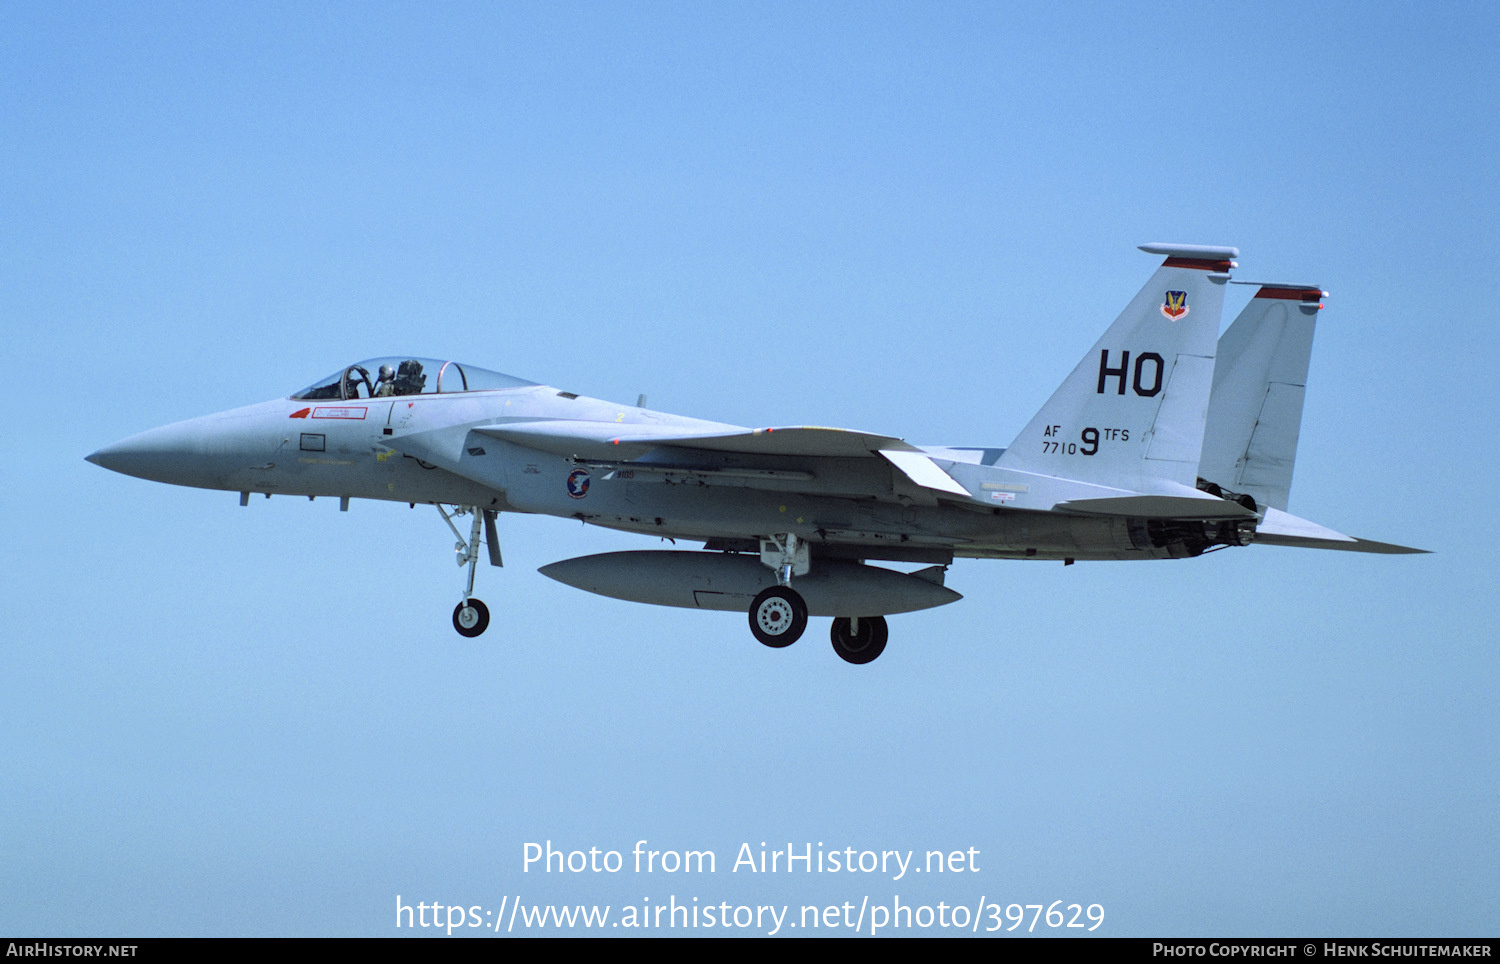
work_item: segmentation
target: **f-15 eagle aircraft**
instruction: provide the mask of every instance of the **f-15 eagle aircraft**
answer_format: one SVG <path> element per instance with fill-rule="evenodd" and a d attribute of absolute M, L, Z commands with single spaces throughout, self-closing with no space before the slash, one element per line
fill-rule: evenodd
<path fill-rule="evenodd" d="M 562 560 L 539 570 L 557 581 L 606 596 L 661 605 L 746 612 L 753 635 L 768 647 L 785 647 L 801 637 L 809 616 L 832 616 L 832 647 L 848 663 L 878 658 L 888 639 L 886 616 L 952 603 L 962 597 L 943 585 L 946 567 L 956 558 L 1075 560 L 1169 559 L 1254 543 L 1384 553 L 1423 551 L 1353 538 L 1287 513 L 1315 317 L 1326 293 L 1311 285 L 1264 284 L 1221 338 L 1217 332 L 1237 248 L 1151 243 L 1140 248 L 1166 260 L 1009 447 L 921 446 L 880 434 L 810 426 L 743 428 L 594 399 L 457 362 L 398 356 L 355 363 L 288 397 L 158 428 L 101 449 L 87 460 L 118 472 L 169 483 L 250 493 L 332 496 L 433 504 L 453 531 L 468 580 L 452 621 L 464 637 L 484 633 L 490 614 L 473 592 L 483 527 L 489 562 L 502 565 L 496 520 L 501 512 L 543 513 L 642 534 L 703 542 L 703 550 L 615 552 Z M 911 573 L 869 565 L 871 560 L 923 565 Z M 469 516 L 467 538 L 454 519 Z"/>

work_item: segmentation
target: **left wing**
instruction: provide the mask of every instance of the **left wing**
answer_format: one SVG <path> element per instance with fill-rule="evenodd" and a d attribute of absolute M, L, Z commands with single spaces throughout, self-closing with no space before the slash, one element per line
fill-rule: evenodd
<path fill-rule="evenodd" d="M 474 428 L 475 432 L 561 456 L 608 461 L 623 466 L 664 445 L 680 452 L 700 451 L 755 456 L 838 458 L 866 458 L 879 455 L 917 486 L 969 499 L 970 493 L 917 447 L 899 438 L 838 428 L 810 426 L 773 427 L 735 431 L 685 431 L 674 426 L 627 425 L 611 422 L 559 420 L 536 420 L 511 422 Z M 755 477 L 746 470 L 732 474 L 742 483 Z M 724 469 L 704 467 L 702 471 L 727 475 Z M 650 463 L 636 463 L 630 467 L 652 470 Z M 674 469 L 692 469 L 690 465 L 673 464 Z"/>
<path fill-rule="evenodd" d="M 833 457 L 861 457 L 883 450 L 916 452 L 917 448 L 897 438 L 837 428 L 805 426 L 778 427 L 730 431 L 686 431 L 676 426 L 573 420 L 523 420 L 476 427 L 473 431 L 557 455 L 593 458 L 634 458 L 663 445 L 749 455 Z"/>

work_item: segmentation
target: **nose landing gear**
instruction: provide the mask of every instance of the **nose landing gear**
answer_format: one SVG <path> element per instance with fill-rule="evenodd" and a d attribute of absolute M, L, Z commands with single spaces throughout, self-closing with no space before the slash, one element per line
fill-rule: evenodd
<path fill-rule="evenodd" d="M 455 506 L 452 515 L 441 505 L 436 506 L 457 539 L 455 547 L 458 566 L 468 568 L 467 581 L 462 601 L 455 607 L 452 619 L 455 630 L 463 636 L 472 638 L 481 635 L 488 627 L 490 616 L 487 606 L 472 595 L 479 553 L 480 527 L 484 526 L 491 565 L 503 566 L 499 545 L 494 511 L 482 509 L 477 506 Z M 473 516 L 469 536 L 466 541 L 452 520 L 466 514 Z"/>

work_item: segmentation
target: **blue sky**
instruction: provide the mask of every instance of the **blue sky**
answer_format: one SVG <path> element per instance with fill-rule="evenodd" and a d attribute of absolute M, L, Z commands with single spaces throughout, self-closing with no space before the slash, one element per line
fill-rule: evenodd
<path fill-rule="evenodd" d="M 395 899 L 486 907 L 522 902 L 800 904 L 879 901 L 1103 904 L 1110 935 L 1495 935 L 1500 794 L 1495 479 L 1496 49 L 1500 18 L 1488 4 L 704 4 L 446 5 L 14 4 L 0 14 L 0 294 L 16 392 L 0 476 L 6 555 L 0 612 L 0 933 L 393 935 Z M 507 568 L 479 573 L 495 621 L 477 642 L 460 639 L 447 621 L 461 584 L 448 531 L 432 508 L 275 499 L 167 487 L 104 472 L 82 456 L 154 425 L 284 395 L 351 360 L 395 353 L 456 358 L 578 392 L 744 425 L 835 424 L 939 444 L 1007 444 L 1150 273 L 1146 241 L 1239 245 L 1242 277 L 1325 286 L 1290 510 L 1345 533 L 1435 550 L 1419 558 L 1248 548 L 1183 562 L 1062 565 L 961 561 L 948 574 L 964 602 L 891 620 L 892 643 L 876 664 L 851 668 L 829 651 L 824 619 L 784 652 L 758 646 L 740 617 L 620 603 L 553 584 L 534 569 L 568 556 L 655 544 L 554 519 L 502 518 Z M 730 873 L 741 843 L 977 852 L 979 871 L 948 877 Z M 547 840 L 567 849 L 713 849 L 714 876 L 523 873 L 522 845 Z"/>

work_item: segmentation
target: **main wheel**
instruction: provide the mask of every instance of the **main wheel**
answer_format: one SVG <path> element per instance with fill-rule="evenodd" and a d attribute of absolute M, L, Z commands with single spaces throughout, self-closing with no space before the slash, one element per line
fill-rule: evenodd
<path fill-rule="evenodd" d="M 460 602 L 455 608 L 453 615 L 453 625 L 457 632 L 466 637 L 476 637 L 482 634 L 487 628 L 490 618 L 488 610 L 484 603 L 476 598 L 471 597 L 465 602 Z"/>
<path fill-rule="evenodd" d="M 791 645 L 800 637 L 805 629 L 807 620 L 807 609 L 801 595 L 788 587 L 774 586 L 766 589 L 756 596 L 749 610 L 749 621 L 752 632 L 757 640 L 769 647 L 779 648 Z"/>
<path fill-rule="evenodd" d="M 834 650 L 844 660 L 852 664 L 863 664 L 873 661 L 882 653 L 888 639 L 888 627 L 884 616 L 858 617 L 858 632 L 851 631 L 851 619 L 844 617 L 836 618 L 833 622 L 830 635 Z"/>

